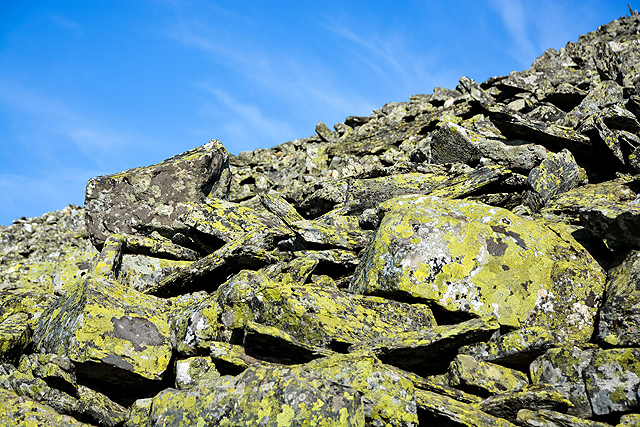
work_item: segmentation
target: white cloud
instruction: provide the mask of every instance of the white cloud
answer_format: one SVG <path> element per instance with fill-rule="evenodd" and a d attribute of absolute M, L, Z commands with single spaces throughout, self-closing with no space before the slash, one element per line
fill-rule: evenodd
<path fill-rule="evenodd" d="M 500 15 L 501 19 L 511 36 L 515 45 L 510 52 L 511 56 L 523 66 L 528 67 L 533 59 L 543 53 L 535 45 L 530 36 L 531 18 L 529 14 L 525 12 L 522 0 L 489 0 L 489 5 Z"/>

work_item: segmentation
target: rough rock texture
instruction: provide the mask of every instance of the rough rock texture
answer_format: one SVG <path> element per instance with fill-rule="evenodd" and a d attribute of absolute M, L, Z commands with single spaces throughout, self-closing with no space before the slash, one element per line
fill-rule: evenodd
<path fill-rule="evenodd" d="M 69 205 L 62 210 L 0 226 L 0 425 L 185 426 L 189 425 L 346 426 L 619 426 L 640 424 L 640 360 L 638 264 L 640 231 L 640 15 L 634 13 L 608 24 L 557 51 L 550 48 L 526 70 L 478 82 L 463 76 L 457 87 L 386 104 L 367 117 L 350 116 L 332 128 L 318 121 L 315 135 L 231 157 L 217 140 L 157 164 L 89 180 L 84 208 Z"/>

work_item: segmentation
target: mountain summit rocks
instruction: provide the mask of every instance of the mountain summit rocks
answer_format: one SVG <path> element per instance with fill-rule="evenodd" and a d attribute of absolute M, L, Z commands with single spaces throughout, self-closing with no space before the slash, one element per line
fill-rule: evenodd
<path fill-rule="evenodd" d="M 367 117 L 352 116 L 331 128 L 318 121 L 316 135 L 233 156 L 216 140 L 156 164 L 89 180 L 84 208 L 71 206 L 38 218 L 20 219 L 0 232 L 0 425 L 189 426 L 217 425 L 312 426 L 623 426 L 640 424 L 640 285 L 640 15 L 633 14 L 610 23 L 559 50 L 549 49 L 528 69 L 478 83 L 466 76 L 455 89 L 435 88 L 433 93 L 387 104 Z"/>

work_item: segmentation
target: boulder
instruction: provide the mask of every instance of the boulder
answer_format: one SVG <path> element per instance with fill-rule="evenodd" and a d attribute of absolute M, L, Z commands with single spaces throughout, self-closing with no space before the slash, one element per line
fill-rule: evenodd
<path fill-rule="evenodd" d="M 513 328 L 543 326 L 556 331 L 563 340 L 587 341 L 593 333 L 593 323 L 604 287 L 604 272 L 590 254 L 567 233 L 559 234 L 538 221 L 527 221 L 505 210 L 467 201 L 449 200 L 431 196 L 400 196 L 380 206 L 381 224 L 354 276 L 349 290 L 357 293 L 382 295 L 394 298 L 411 298 L 417 301 L 428 301 L 451 315 L 495 315 L 501 325 Z"/>
<path fill-rule="evenodd" d="M 75 364 L 77 375 L 89 381 L 94 381 L 109 394 L 117 390 L 122 395 L 122 386 L 132 393 L 143 393 L 150 387 L 158 387 L 168 368 L 172 353 L 170 327 L 166 317 L 168 307 L 164 301 L 122 286 L 117 280 L 116 274 L 123 243 L 123 238 L 108 240 L 93 270 L 86 279 L 78 282 L 43 313 L 34 334 L 34 342 L 38 351 L 67 357 Z"/>
<path fill-rule="evenodd" d="M 156 426 L 191 425 L 198 424 L 224 426 L 251 425 L 280 425 L 351 426 L 365 427 L 365 418 L 361 395 L 356 391 L 348 387 L 285 367 L 255 365 L 236 377 L 224 376 L 188 390 L 178 390 L 168 389 L 153 397 L 150 408 L 139 405 L 142 410 L 147 409 L 148 413 L 141 416 L 133 410 L 129 425 L 145 425 L 149 422 Z"/>
<path fill-rule="evenodd" d="M 150 234 L 157 226 L 167 226 L 171 224 L 170 215 L 177 204 L 186 202 L 201 203 L 210 197 L 227 197 L 230 177 L 227 152 L 219 141 L 212 139 L 209 143 L 178 155 L 152 166 L 137 168 L 114 174 L 91 179 L 87 184 L 85 203 L 86 222 L 91 241 L 99 250 L 109 234 Z"/>

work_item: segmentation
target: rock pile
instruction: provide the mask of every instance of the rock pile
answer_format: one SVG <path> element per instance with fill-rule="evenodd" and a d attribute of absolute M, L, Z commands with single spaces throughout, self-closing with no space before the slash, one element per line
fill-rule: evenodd
<path fill-rule="evenodd" d="M 368 117 L 349 117 L 332 130 L 319 122 L 314 136 L 231 157 L 217 140 L 158 164 L 89 180 L 84 208 L 72 206 L 39 218 L 22 219 L 0 229 L 0 425 L 198 426 L 209 425 L 410 426 L 425 425 L 480 426 L 623 426 L 640 424 L 640 15 L 633 14 L 606 25 L 557 51 L 549 49 L 529 69 L 478 83 L 464 76 L 456 89 L 436 88 L 433 93 L 386 105 Z"/>

